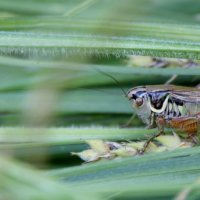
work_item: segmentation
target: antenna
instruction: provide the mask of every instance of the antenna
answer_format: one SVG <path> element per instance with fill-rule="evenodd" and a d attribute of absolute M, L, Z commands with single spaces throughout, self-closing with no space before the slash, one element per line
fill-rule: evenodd
<path fill-rule="evenodd" d="M 95 67 L 96 70 L 102 74 L 103 74 L 112 79 L 121 90 L 126 98 L 128 97 L 126 92 L 125 91 L 121 86 L 119 82 L 116 78 L 105 72 Z"/>

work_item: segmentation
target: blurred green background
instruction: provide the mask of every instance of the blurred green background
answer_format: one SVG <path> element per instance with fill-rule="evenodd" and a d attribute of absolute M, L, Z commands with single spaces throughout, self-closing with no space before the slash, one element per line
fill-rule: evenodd
<path fill-rule="evenodd" d="M 134 112 L 129 102 L 115 81 L 105 74 L 113 76 L 125 91 L 139 85 L 163 84 L 174 75 L 178 75 L 172 84 L 195 87 L 199 84 L 200 78 L 199 60 L 200 56 L 200 2 L 193 0 L 126 0 L 122 1 L 106 0 L 9 0 L 0 2 L 0 150 L 2 154 L 0 158 L 0 199 L 109 199 L 175 199 L 200 199 L 198 175 L 200 175 L 199 158 L 200 151 L 199 147 L 147 155 L 135 158 L 125 158 L 82 165 L 82 161 L 69 153 L 89 148 L 84 141 L 88 139 L 100 139 L 113 141 L 136 140 L 145 139 L 148 134 L 152 134 L 157 130 L 147 130 L 136 116 L 131 124 L 131 128 L 121 128 L 130 118 Z M 155 57 L 185 59 L 184 62 L 194 62 L 196 66 L 187 66 L 177 63 L 161 68 L 154 66 L 137 65 L 131 55 L 138 55 Z M 181 196 L 176 196 L 182 191 Z"/>

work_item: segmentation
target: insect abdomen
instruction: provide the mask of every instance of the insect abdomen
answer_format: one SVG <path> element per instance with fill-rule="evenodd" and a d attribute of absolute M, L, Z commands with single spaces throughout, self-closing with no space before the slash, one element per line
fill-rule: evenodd
<path fill-rule="evenodd" d="M 189 135 L 187 136 L 193 136 L 197 134 L 198 130 L 198 120 L 195 118 L 181 117 L 179 118 L 174 118 L 170 120 L 169 119 L 169 124 L 171 128 L 175 128 L 185 132 Z"/>

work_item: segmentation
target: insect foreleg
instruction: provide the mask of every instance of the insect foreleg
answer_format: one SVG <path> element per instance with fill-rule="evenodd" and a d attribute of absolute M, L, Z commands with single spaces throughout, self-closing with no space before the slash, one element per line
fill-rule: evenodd
<path fill-rule="evenodd" d="M 158 133 L 150 137 L 145 143 L 142 149 L 140 151 L 139 149 L 139 154 L 143 154 L 152 140 L 153 140 L 157 137 L 165 133 L 164 132 L 163 130 L 160 130 Z"/>
<path fill-rule="evenodd" d="M 157 117 L 156 120 L 156 124 L 158 128 L 159 132 L 149 138 L 145 143 L 143 147 L 139 152 L 139 154 L 143 154 L 147 148 L 150 142 L 156 138 L 157 137 L 163 134 L 164 134 L 165 119 L 162 117 Z M 156 117 L 152 115 L 152 118 L 151 119 L 155 118 L 153 117 Z M 153 120 L 151 120 L 153 121 L 155 120 Z"/>
<path fill-rule="evenodd" d="M 154 117 L 155 119 L 154 113 L 151 113 L 150 122 L 150 124 L 148 124 L 147 128 L 150 129 L 157 127 L 155 126 L 155 122 Z"/>

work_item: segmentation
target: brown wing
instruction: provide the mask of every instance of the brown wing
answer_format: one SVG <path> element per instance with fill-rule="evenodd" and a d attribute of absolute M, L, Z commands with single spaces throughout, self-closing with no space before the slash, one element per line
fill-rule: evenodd
<path fill-rule="evenodd" d="M 150 85 L 146 87 L 147 92 L 165 92 L 170 93 L 173 97 L 182 101 L 189 102 L 200 102 L 200 89 L 189 87 L 178 86 L 172 85 Z"/>
<path fill-rule="evenodd" d="M 178 86 L 177 90 L 173 90 L 171 94 L 172 94 L 172 96 L 183 101 L 188 102 L 192 102 L 196 103 L 194 102 L 198 103 L 199 102 L 200 104 L 200 90 L 196 88 L 184 87 L 179 89 L 179 88 Z"/>

